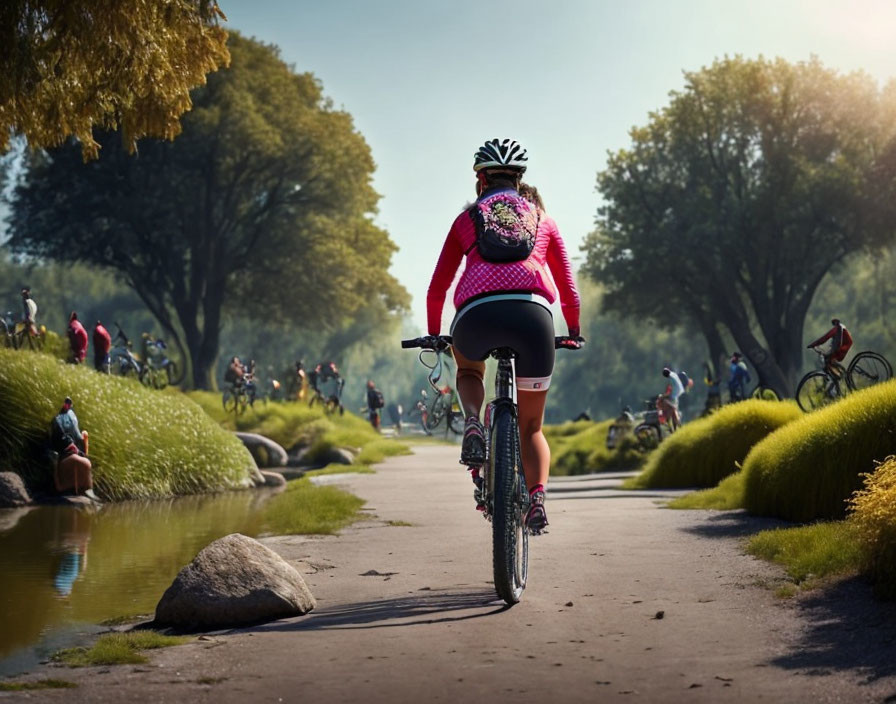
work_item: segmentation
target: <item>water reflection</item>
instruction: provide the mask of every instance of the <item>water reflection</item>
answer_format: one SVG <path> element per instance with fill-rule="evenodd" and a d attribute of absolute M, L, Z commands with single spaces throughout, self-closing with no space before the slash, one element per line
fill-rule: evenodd
<path fill-rule="evenodd" d="M 271 491 L 259 490 L 190 497 L 154 502 L 130 502 L 108 505 L 96 509 L 66 506 L 0 510 L 0 639 L 0 661 L 21 649 L 33 646 L 53 630 L 78 623 L 97 623 L 114 617 L 152 613 L 160 597 L 181 567 L 190 561 L 200 549 L 218 537 L 237 531 L 255 537 L 263 525 L 260 507 L 271 497 Z"/>

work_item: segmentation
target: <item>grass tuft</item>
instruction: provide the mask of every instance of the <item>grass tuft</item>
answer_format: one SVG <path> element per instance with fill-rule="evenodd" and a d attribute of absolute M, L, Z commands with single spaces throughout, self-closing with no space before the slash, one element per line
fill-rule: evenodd
<path fill-rule="evenodd" d="M 192 638 L 179 636 L 167 636 L 151 630 L 141 630 L 122 633 L 112 633 L 101 636 L 90 648 L 78 647 L 59 651 L 53 656 L 53 660 L 72 667 L 82 667 L 99 665 L 138 664 L 147 662 L 147 658 L 139 651 L 173 646 L 188 642 Z"/>
<path fill-rule="evenodd" d="M 755 444 L 777 429 L 799 418 L 803 414 L 794 403 L 752 399 L 724 407 L 710 416 L 689 422 L 662 443 L 649 457 L 641 473 L 625 484 L 627 488 L 660 488 L 713 487 L 726 477 L 733 474 Z"/>
<path fill-rule="evenodd" d="M 26 691 L 31 690 L 58 689 L 67 689 L 76 688 L 77 684 L 72 682 L 58 679 L 45 679 L 41 680 L 14 682 L 0 682 L 0 692 Z"/>
<path fill-rule="evenodd" d="M 250 455 L 237 438 L 223 430 L 181 393 L 161 393 L 144 388 L 138 381 L 99 374 L 87 366 L 66 364 L 48 355 L 0 349 L 0 428 L 0 465 L 15 467 L 32 487 L 47 488 L 51 483 L 50 465 L 42 451 L 51 421 L 66 396 L 72 396 L 81 427 L 90 433 L 90 451 L 96 492 L 109 500 L 167 497 L 250 486 L 249 469 L 254 466 Z"/>
<path fill-rule="evenodd" d="M 875 463 L 896 452 L 896 379 L 850 395 L 836 403 L 804 416 L 780 429 L 756 445 L 744 462 L 745 482 L 744 506 L 753 514 L 779 517 L 799 523 L 842 518 L 846 515 L 847 502 L 853 493 L 861 488 L 863 473 L 871 471 Z"/>
<path fill-rule="evenodd" d="M 743 502 L 743 493 L 744 477 L 742 472 L 738 472 L 725 478 L 715 487 L 690 493 L 672 500 L 666 504 L 667 508 L 676 509 L 696 509 L 729 510 L 742 508 Z"/>
<path fill-rule="evenodd" d="M 291 534 L 332 534 L 360 518 L 360 508 L 366 503 L 361 499 L 334 486 L 314 486 L 307 477 L 289 482 L 285 490 L 272 498 L 266 506 L 264 517 L 264 531 L 280 535 Z"/>
<path fill-rule="evenodd" d="M 762 531 L 747 542 L 748 553 L 783 566 L 788 576 L 794 584 L 802 588 L 812 588 L 824 579 L 857 572 L 860 564 L 861 550 L 857 541 L 855 526 L 849 521 L 836 521 Z"/>

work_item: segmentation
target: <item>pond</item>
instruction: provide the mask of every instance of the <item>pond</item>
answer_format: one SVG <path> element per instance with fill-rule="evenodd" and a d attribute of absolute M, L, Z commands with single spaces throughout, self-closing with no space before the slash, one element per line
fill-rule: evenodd
<path fill-rule="evenodd" d="M 262 489 L 148 502 L 126 502 L 85 509 L 66 505 L 0 509 L 0 676 L 14 674 L 32 667 L 72 638 L 73 632 L 96 630 L 95 625 L 110 619 L 152 614 L 163 593 L 183 566 L 211 541 L 236 531 L 254 537 L 260 532 L 263 520 L 261 508 L 274 492 Z"/>

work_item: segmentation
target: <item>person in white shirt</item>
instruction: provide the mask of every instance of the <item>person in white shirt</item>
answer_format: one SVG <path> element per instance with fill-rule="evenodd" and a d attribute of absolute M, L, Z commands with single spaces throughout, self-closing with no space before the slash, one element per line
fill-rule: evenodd
<path fill-rule="evenodd" d="M 668 384 L 662 398 L 663 408 L 664 413 L 668 415 L 670 424 L 673 432 L 677 430 L 681 423 L 679 408 L 679 398 L 684 392 L 684 387 L 677 373 L 666 367 L 662 371 L 663 376 L 668 379 Z"/>

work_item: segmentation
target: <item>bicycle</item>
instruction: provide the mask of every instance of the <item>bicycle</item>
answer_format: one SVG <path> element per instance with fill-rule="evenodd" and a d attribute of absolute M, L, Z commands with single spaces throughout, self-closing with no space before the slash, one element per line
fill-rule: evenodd
<path fill-rule="evenodd" d="M 642 449 L 649 451 L 656 448 L 661 442 L 673 432 L 666 417 L 660 402 L 662 394 L 654 398 L 645 400 L 646 409 L 639 423 L 635 426 L 633 433 L 637 439 Z"/>
<path fill-rule="evenodd" d="M 225 389 L 222 393 L 222 405 L 226 413 L 233 413 L 238 416 L 244 413 L 249 405 L 254 404 L 254 395 L 250 396 L 250 392 L 246 382 L 243 380 Z"/>
<path fill-rule="evenodd" d="M 482 500 L 485 516 L 492 523 L 493 576 L 496 594 L 509 605 L 518 604 L 526 585 L 528 574 L 528 530 L 525 525 L 525 518 L 531 505 L 521 459 L 513 361 L 516 352 L 509 348 L 497 348 L 489 353 L 498 363 L 495 385 L 495 398 L 486 406 L 485 419 L 486 461 L 483 467 Z M 450 335 L 403 340 L 401 344 L 403 349 L 420 348 L 442 352 L 452 343 Z M 576 340 L 568 337 L 555 337 L 555 347 L 560 348 L 564 342 Z"/>
<path fill-rule="evenodd" d="M 317 378 L 312 386 L 312 390 L 313 394 L 309 402 L 309 407 L 313 407 L 317 403 L 323 406 L 323 409 L 326 415 L 332 415 L 338 411 L 339 415 L 343 415 L 345 411 L 341 400 L 341 396 L 345 382 L 342 377 L 326 377 L 324 378 Z"/>
<path fill-rule="evenodd" d="M 2 337 L 3 343 L 3 347 L 10 348 L 14 348 L 14 338 L 15 320 L 12 312 L 7 312 L 4 316 L 0 316 L 0 337 Z"/>
<path fill-rule="evenodd" d="M 812 348 L 819 356 L 820 369 L 807 373 L 798 384 L 796 394 L 797 403 L 805 413 L 829 404 L 850 392 L 864 389 L 876 384 L 889 380 L 892 376 L 892 368 L 889 362 L 880 354 L 870 351 L 858 352 L 847 368 L 835 360 L 831 364 L 839 373 L 831 374 L 825 362 L 825 354 L 820 350 Z M 845 381 L 845 387 L 840 384 Z"/>
<path fill-rule="evenodd" d="M 110 349 L 109 356 L 109 366 L 111 373 L 126 377 L 135 378 L 139 379 L 141 377 L 142 365 L 131 350 L 131 343 L 123 331 L 119 323 L 116 322 L 117 333 L 113 341 L 116 344 Z"/>
<path fill-rule="evenodd" d="M 443 389 L 437 386 L 443 372 L 442 355 L 440 351 L 424 349 L 419 354 L 418 358 L 422 365 L 430 370 L 427 381 L 435 393 L 433 400 L 430 405 L 426 407 L 428 396 L 426 390 L 421 390 L 421 396 L 422 400 L 417 403 L 422 428 L 425 434 L 430 435 L 438 428 L 442 421 L 446 419 L 446 436 L 449 430 L 459 435 L 463 434 L 465 421 L 463 412 L 460 408 L 456 390 L 447 386 Z M 436 361 L 431 366 L 424 358 L 428 352 L 435 352 Z"/>

